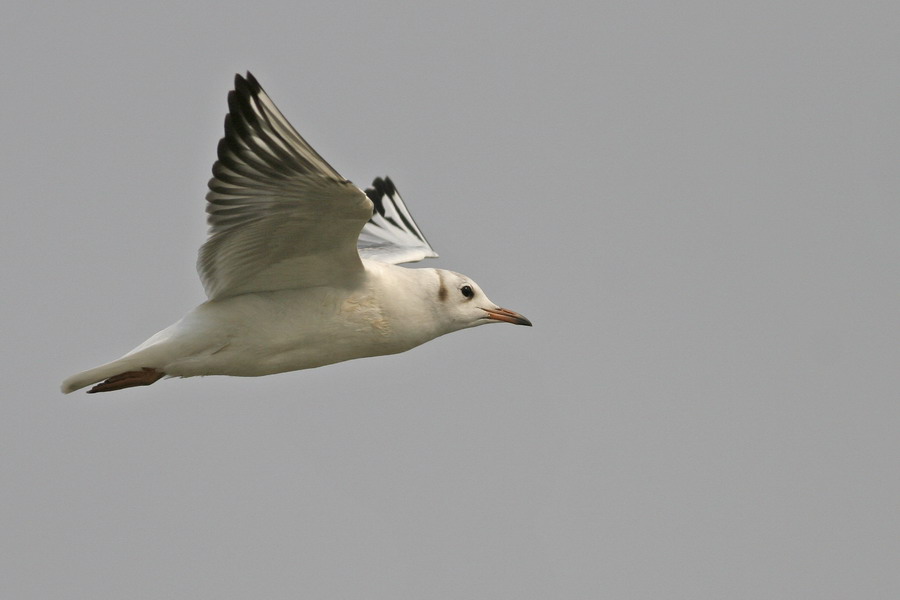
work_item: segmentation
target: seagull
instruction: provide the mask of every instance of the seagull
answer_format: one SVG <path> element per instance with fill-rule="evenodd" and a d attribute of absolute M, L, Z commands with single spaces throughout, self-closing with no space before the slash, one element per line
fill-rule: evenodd
<path fill-rule="evenodd" d="M 533 324 L 526 317 L 494 304 L 470 277 L 448 270 L 397 266 L 438 256 L 418 227 L 390 178 L 376 178 L 365 192 L 340 175 L 297 133 L 250 72 L 235 76 L 234 89 L 228 93 L 228 111 L 206 195 L 209 235 L 199 252 L 197 266 L 208 300 L 122 357 L 64 380 L 60 389 L 66 394 L 96 383 L 87 393 L 105 392 L 152 384 L 163 378 L 222 375 L 251 377 L 307 369 L 359 358 L 400 353 L 451 332 L 489 323 Z"/>

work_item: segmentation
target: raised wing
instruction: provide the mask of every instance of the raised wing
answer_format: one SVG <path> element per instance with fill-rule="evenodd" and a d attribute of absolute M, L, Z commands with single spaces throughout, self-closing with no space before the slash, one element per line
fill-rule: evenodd
<path fill-rule="evenodd" d="M 373 213 L 373 204 L 361 190 L 339 175 L 293 128 L 249 71 L 246 78 L 236 74 L 235 89 L 228 94 L 229 111 L 225 119 L 225 135 L 220 142 L 207 197 L 209 237 L 198 253 L 198 271 L 209 299 L 215 299 L 251 292 L 291 289 L 342 283 L 363 270 L 356 245 L 360 230 Z"/>
<path fill-rule="evenodd" d="M 425 258 L 438 257 L 417 226 L 390 178 L 375 178 L 371 188 L 366 189 L 365 193 L 374 204 L 375 210 L 372 216 L 363 228 L 357 243 L 360 255 L 366 258 L 394 264 L 419 261 Z"/>

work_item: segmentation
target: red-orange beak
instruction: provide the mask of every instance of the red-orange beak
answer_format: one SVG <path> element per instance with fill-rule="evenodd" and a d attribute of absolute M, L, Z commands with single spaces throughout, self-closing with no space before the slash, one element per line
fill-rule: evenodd
<path fill-rule="evenodd" d="M 518 313 L 504 308 L 490 309 L 481 308 L 488 314 L 488 318 L 499 321 L 506 322 L 518 325 L 532 326 L 532 323 L 525 317 Z"/>

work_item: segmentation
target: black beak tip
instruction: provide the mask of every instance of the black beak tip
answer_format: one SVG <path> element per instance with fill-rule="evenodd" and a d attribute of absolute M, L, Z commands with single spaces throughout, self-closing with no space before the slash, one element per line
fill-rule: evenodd
<path fill-rule="evenodd" d="M 513 311 L 504 308 L 490 309 L 485 309 L 481 309 L 488 313 L 488 318 L 517 325 L 532 326 L 531 321 L 522 315 Z"/>

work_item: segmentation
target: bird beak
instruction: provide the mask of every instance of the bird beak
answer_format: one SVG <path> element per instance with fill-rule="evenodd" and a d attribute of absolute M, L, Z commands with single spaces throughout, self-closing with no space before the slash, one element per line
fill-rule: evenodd
<path fill-rule="evenodd" d="M 506 322 L 518 325 L 532 326 L 532 324 L 527 318 L 516 312 L 503 308 L 499 308 L 493 309 L 481 309 L 488 313 L 488 318 L 499 321 Z"/>

